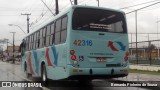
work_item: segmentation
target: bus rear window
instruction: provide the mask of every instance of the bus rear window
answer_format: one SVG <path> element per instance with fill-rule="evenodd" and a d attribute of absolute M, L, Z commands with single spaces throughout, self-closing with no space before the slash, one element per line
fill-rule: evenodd
<path fill-rule="evenodd" d="M 121 33 L 125 33 L 126 31 L 126 25 L 123 13 L 113 11 L 109 10 L 96 9 L 86 8 L 76 8 L 73 13 L 72 22 L 72 29 L 75 30 L 91 31 L 95 31 L 110 32 Z"/>

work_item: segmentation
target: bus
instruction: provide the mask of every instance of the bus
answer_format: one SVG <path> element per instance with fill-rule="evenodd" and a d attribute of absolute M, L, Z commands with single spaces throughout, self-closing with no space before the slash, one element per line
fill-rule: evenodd
<path fill-rule="evenodd" d="M 56 16 L 50 19 L 49 21 L 45 22 L 38 27 L 31 33 L 24 37 L 21 45 L 22 61 L 22 69 L 27 75 L 31 75 L 33 77 L 41 77 L 42 81 L 46 82 L 47 79 L 58 80 L 66 79 L 77 80 L 83 80 L 102 79 L 119 77 L 123 77 L 128 75 L 129 64 L 128 59 L 128 40 L 126 20 L 124 12 L 117 10 L 99 7 L 89 6 L 71 6 L 70 8 L 62 12 Z"/>

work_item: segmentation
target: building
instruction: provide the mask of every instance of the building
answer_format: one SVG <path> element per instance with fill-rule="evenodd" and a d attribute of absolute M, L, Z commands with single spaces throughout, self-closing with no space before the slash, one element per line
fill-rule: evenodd
<path fill-rule="evenodd" d="M 13 46 L 8 46 L 6 50 L 5 51 L 9 56 L 13 56 Z M 15 46 L 15 50 L 14 48 L 15 52 L 14 50 L 14 55 L 17 56 L 20 54 L 19 50 L 19 46 Z"/>

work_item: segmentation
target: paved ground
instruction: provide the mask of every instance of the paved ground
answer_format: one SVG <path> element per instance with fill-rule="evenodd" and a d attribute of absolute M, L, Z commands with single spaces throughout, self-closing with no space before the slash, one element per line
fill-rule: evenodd
<path fill-rule="evenodd" d="M 158 75 L 152 75 L 144 74 L 132 73 L 128 73 L 130 74 L 126 77 L 120 78 L 114 78 L 117 80 L 130 81 L 160 81 L 160 76 Z"/>

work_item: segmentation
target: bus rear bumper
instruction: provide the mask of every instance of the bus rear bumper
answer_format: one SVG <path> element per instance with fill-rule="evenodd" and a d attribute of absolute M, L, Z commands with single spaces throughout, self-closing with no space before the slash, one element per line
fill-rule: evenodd
<path fill-rule="evenodd" d="M 117 67 L 107 68 L 109 67 L 105 68 L 76 68 L 72 66 L 69 66 L 68 71 L 69 71 L 68 75 L 69 73 L 68 77 L 72 79 L 80 78 L 89 79 L 87 78 L 92 79 L 98 79 L 103 78 L 101 79 L 106 78 L 111 78 L 124 77 L 128 75 L 129 66 L 128 68 L 128 66 L 124 67 Z"/>

